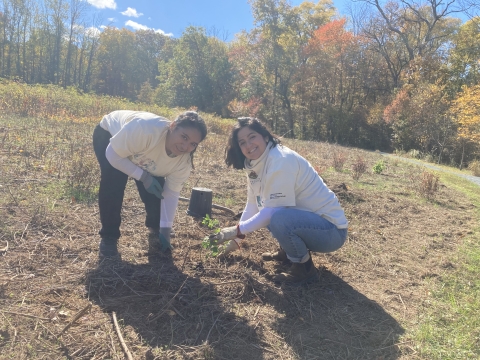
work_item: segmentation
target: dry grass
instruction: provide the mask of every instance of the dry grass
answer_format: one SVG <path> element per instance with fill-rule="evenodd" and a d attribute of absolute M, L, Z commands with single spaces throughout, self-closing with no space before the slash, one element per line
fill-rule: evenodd
<path fill-rule="evenodd" d="M 99 222 L 93 178 L 98 180 L 98 170 L 91 147 L 91 135 L 94 125 L 0 119 L 0 250 L 8 240 L 9 247 L 0 257 L 0 358 L 27 359 L 125 359 L 112 319 L 112 312 L 116 313 L 124 340 L 135 359 L 408 359 L 417 357 L 413 344 L 401 339 L 416 322 L 429 296 L 429 285 L 456 267 L 450 256 L 474 225 L 473 206 L 455 191 L 440 184 L 434 201 L 418 197 L 409 180 L 422 171 L 385 158 L 385 169 L 380 176 L 366 172 L 359 181 L 353 181 L 349 171 L 334 172 L 331 155 L 338 148 L 324 143 L 286 141 L 287 145 L 308 159 L 339 197 L 350 221 L 349 238 L 343 249 L 331 254 L 314 254 L 314 261 L 321 272 L 320 282 L 304 287 L 279 287 L 268 279 L 279 269 L 270 263 L 262 263 L 260 253 L 277 248 L 276 244 L 265 229 L 249 235 L 240 252 L 225 260 L 207 257 L 200 243 L 209 230 L 199 220 L 186 215 L 187 202 L 180 202 L 175 225 L 174 251 L 170 258 L 148 254 L 147 232 L 144 226 L 144 210 L 132 180 L 128 183 L 123 210 L 122 236 L 120 240 L 121 261 L 98 261 L 97 254 Z M 183 189 L 182 196 L 189 197 L 192 187 L 201 186 L 213 189 L 214 202 L 240 212 L 246 198 L 245 177 L 242 172 L 226 169 L 222 159 L 226 136 L 211 134 L 196 154 L 196 170 Z M 361 155 L 370 169 L 382 155 L 344 148 L 347 168 Z M 226 213 L 215 209 L 212 215 L 224 226 L 234 225 L 236 220 Z M 90 309 L 75 321 L 75 315 L 90 305 Z"/>
<path fill-rule="evenodd" d="M 358 156 L 354 162 L 351 167 L 352 169 L 352 176 L 354 180 L 358 181 L 367 170 L 367 164 L 363 157 L 359 156 Z"/>

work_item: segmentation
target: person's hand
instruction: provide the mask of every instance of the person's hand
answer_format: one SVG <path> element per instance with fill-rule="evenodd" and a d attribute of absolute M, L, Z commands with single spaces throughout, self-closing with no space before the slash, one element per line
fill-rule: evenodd
<path fill-rule="evenodd" d="M 209 236 L 210 240 L 217 240 L 217 244 L 223 244 L 225 241 L 235 239 L 237 236 L 237 226 L 232 226 L 234 227 L 229 227 L 221 229 L 218 233 L 214 234 L 213 234 Z"/>
<path fill-rule="evenodd" d="M 140 180 L 143 184 L 145 188 L 149 193 L 153 194 L 160 199 L 163 199 L 162 193 L 163 189 L 159 182 L 152 175 L 146 171 L 144 171 L 140 179 Z"/>
<path fill-rule="evenodd" d="M 221 258 L 225 257 L 234 251 L 241 249 L 239 245 L 240 239 L 232 239 L 234 240 L 230 240 L 226 245 L 224 249 L 219 256 Z"/>
<path fill-rule="evenodd" d="M 173 248 L 170 242 L 170 240 L 171 228 L 161 227 L 159 231 L 160 247 L 160 251 L 164 252 L 164 253 L 170 250 L 170 252 Z"/>

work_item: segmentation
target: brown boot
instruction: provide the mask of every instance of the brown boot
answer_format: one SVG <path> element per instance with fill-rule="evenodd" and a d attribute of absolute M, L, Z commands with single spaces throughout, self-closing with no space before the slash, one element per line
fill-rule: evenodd
<path fill-rule="evenodd" d="M 273 279 L 276 282 L 280 282 L 293 285 L 297 285 L 314 282 L 318 279 L 318 272 L 313 262 L 311 256 L 308 261 L 304 263 L 293 263 L 291 267 L 287 271 L 275 276 Z"/>
<path fill-rule="evenodd" d="M 289 261 L 287 257 L 286 252 L 281 248 L 276 252 L 266 252 L 262 254 L 262 259 L 265 261 L 270 261 L 287 262 Z"/>

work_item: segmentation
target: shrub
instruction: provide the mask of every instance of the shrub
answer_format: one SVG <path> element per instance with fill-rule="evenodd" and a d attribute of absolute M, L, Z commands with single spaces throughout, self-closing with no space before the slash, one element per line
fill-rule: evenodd
<path fill-rule="evenodd" d="M 419 195 L 424 197 L 428 199 L 433 199 L 438 191 L 439 187 L 439 176 L 431 172 L 427 171 L 423 171 L 419 176 L 412 176 L 413 186 Z"/>
<path fill-rule="evenodd" d="M 422 158 L 422 154 L 419 150 L 413 149 L 412 148 L 406 155 L 411 158 L 418 159 Z"/>
<path fill-rule="evenodd" d="M 352 176 L 355 181 L 358 181 L 363 174 L 367 171 L 367 166 L 366 162 L 363 157 L 358 156 L 355 161 L 352 165 Z"/>
<path fill-rule="evenodd" d="M 339 172 L 342 171 L 343 168 L 346 160 L 346 156 L 345 152 L 341 151 L 334 151 L 333 154 L 333 166 L 335 170 Z"/>
<path fill-rule="evenodd" d="M 433 154 L 426 154 L 423 159 L 423 160 L 427 162 L 432 163 L 435 161 L 432 155 Z"/>
<path fill-rule="evenodd" d="M 381 174 L 385 168 L 385 162 L 384 164 L 383 160 L 379 160 L 373 167 L 373 169 L 372 169 L 375 174 Z"/>
<path fill-rule="evenodd" d="M 471 170 L 474 176 L 480 176 L 480 162 L 479 160 L 475 160 L 471 162 L 470 162 L 468 166 L 468 169 Z"/>

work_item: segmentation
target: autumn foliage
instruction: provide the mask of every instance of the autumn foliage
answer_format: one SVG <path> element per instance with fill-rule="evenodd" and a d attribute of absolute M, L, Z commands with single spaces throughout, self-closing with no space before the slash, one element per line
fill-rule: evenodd
<path fill-rule="evenodd" d="M 345 54 L 355 43 L 355 38 L 353 34 L 345 29 L 346 19 L 334 20 L 328 23 L 316 30 L 306 50 L 306 54 L 313 55 L 321 52 L 328 53 L 330 56 L 339 57 Z"/>
<path fill-rule="evenodd" d="M 463 90 L 453 102 L 453 106 L 450 110 L 451 114 L 456 120 L 458 124 L 458 136 L 468 141 L 476 143 L 480 143 L 480 85 L 469 87 L 464 87 Z"/>

